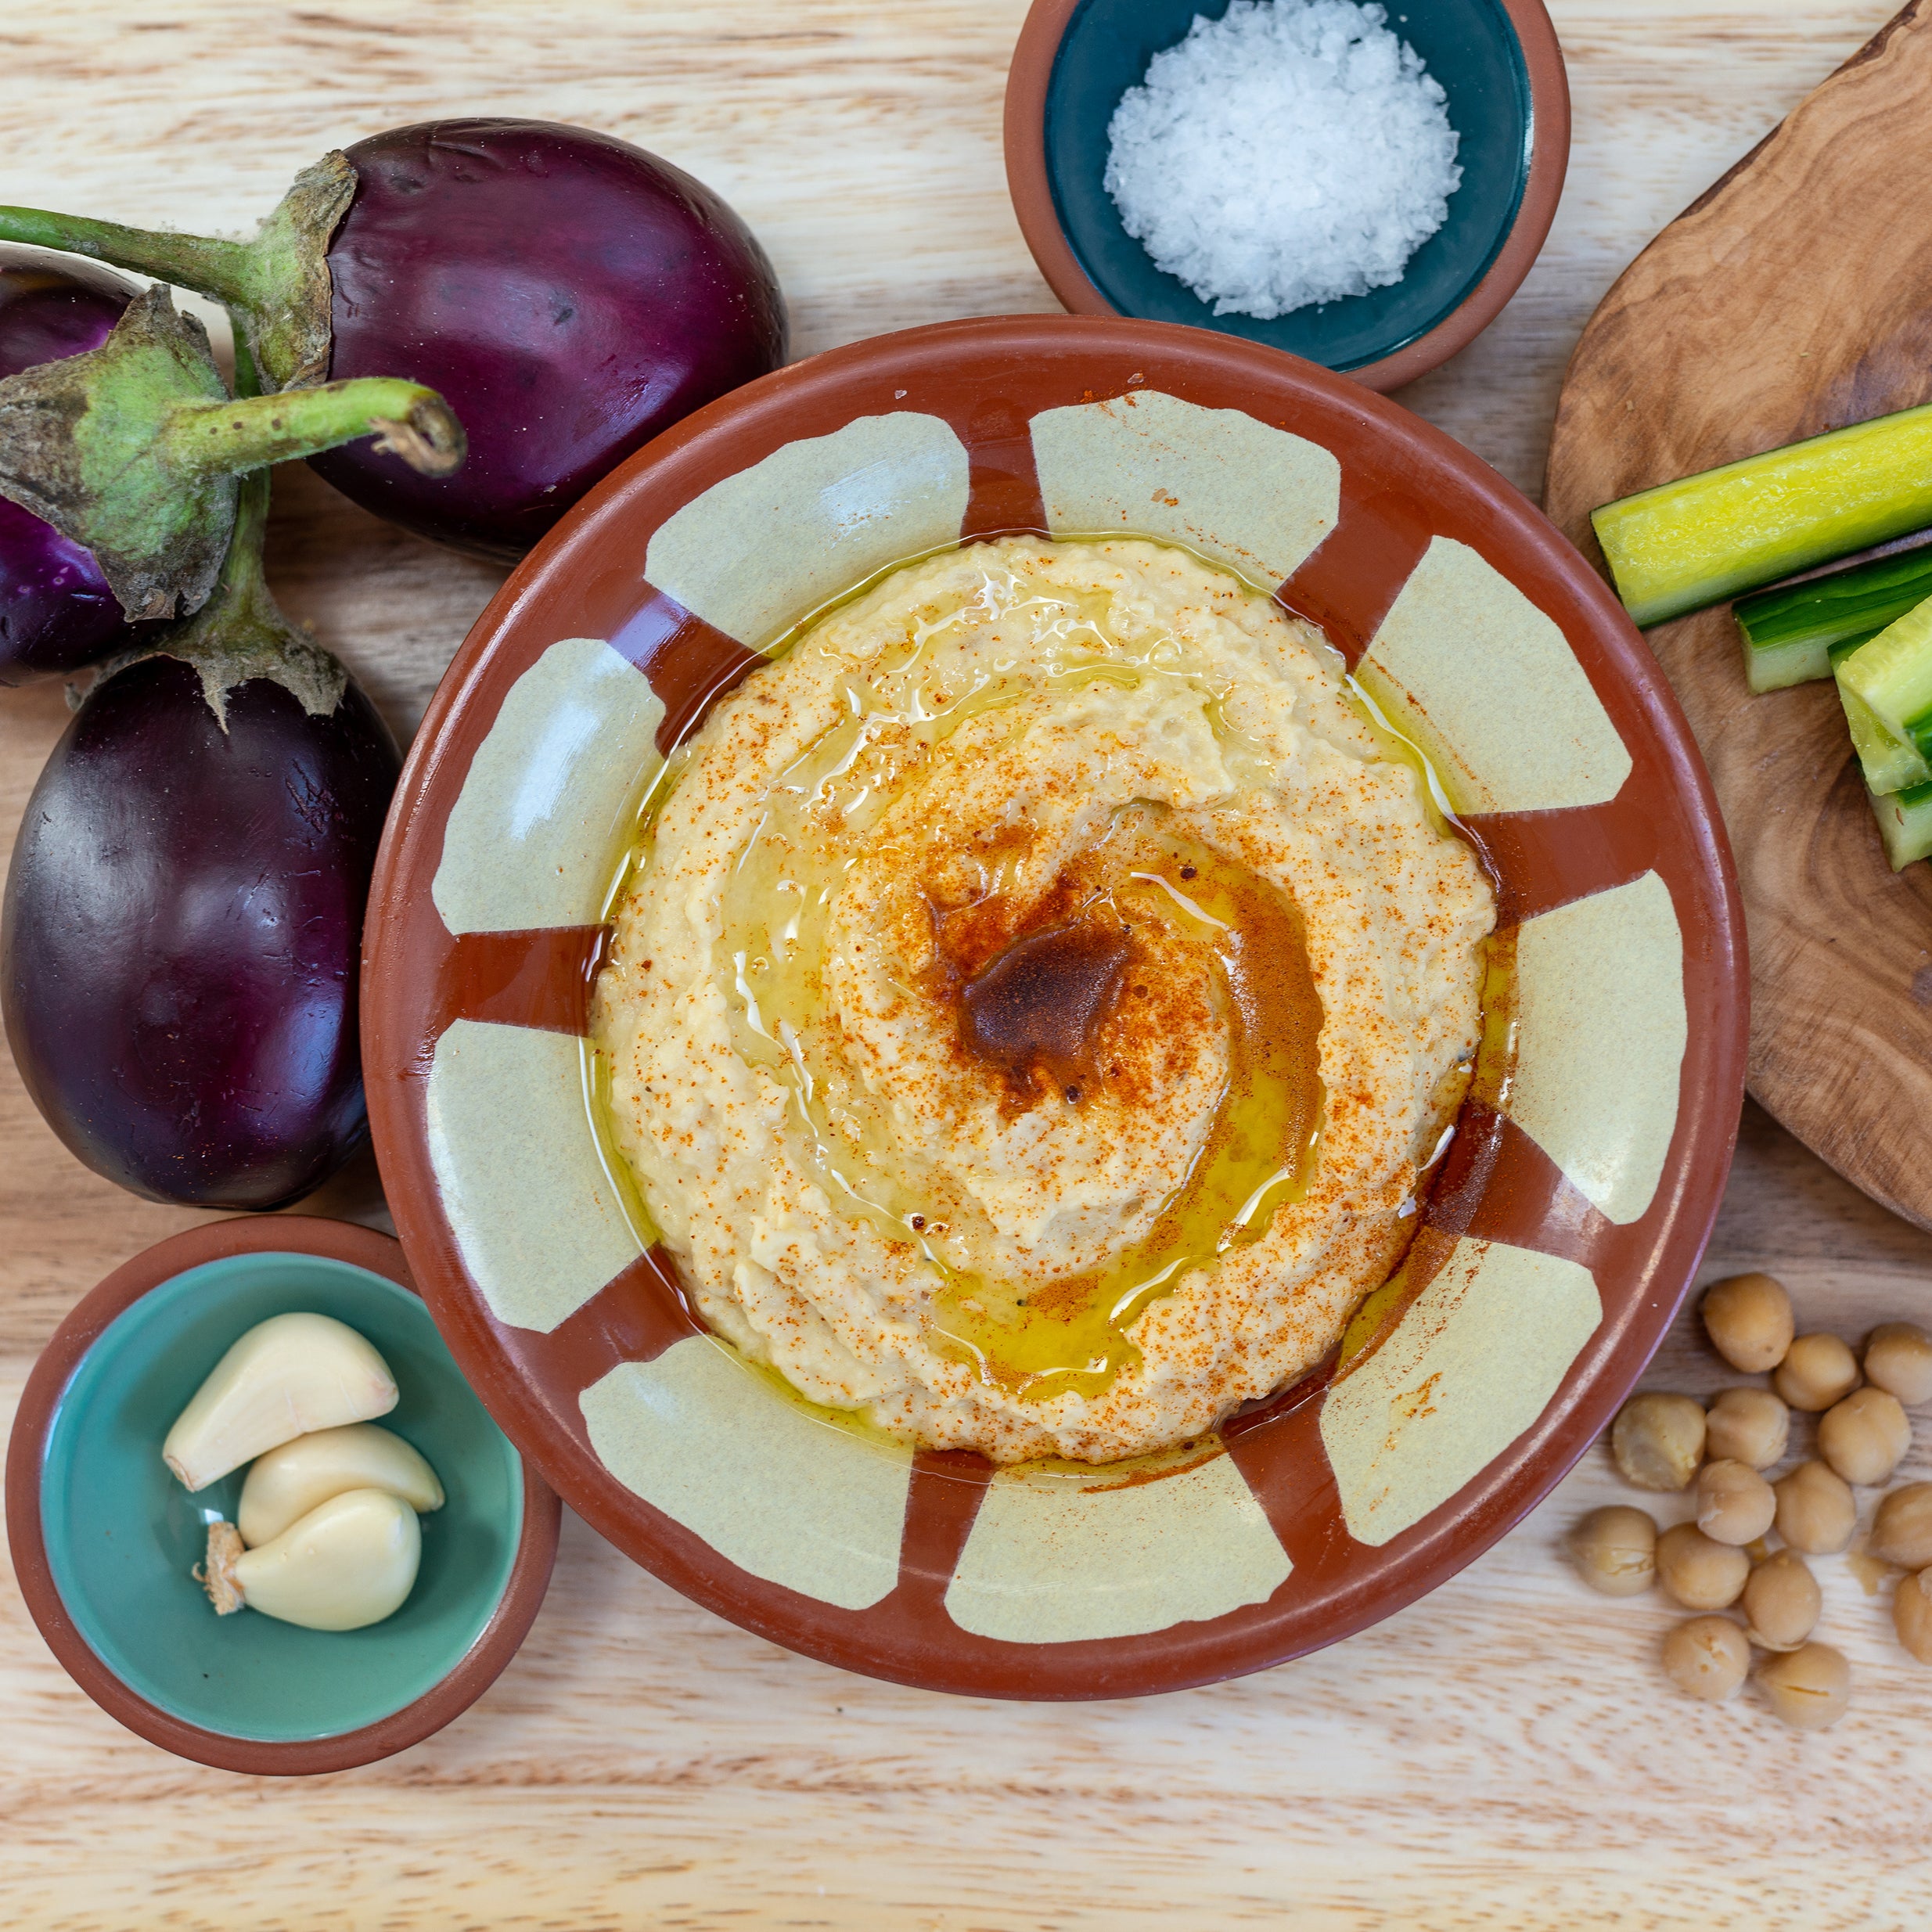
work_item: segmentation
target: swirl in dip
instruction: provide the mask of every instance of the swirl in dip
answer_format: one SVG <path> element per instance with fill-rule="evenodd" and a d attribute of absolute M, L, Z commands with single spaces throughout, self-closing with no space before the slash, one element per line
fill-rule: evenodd
<path fill-rule="evenodd" d="M 922 1446 L 1105 1462 L 1185 1442 L 1317 1364 L 1408 1245 L 1419 1176 L 1461 1101 L 1480 1027 L 1481 943 L 1495 919 L 1492 890 L 1468 847 L 1431 819 L 1421 773 L 1351 700 L 1337 653 L 1273 602 L 1185 552 L 1147 541 L 1011 538 L 905 566 L 819 621 L 714 709 L 664 787 L 649 845 L 626 883 L 592 1016 L 617 1142 L 707 1322 L 803 1394 Z"/>

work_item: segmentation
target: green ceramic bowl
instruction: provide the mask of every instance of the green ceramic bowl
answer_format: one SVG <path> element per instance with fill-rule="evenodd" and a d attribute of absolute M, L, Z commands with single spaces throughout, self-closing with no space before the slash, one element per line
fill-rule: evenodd
<path fill-rule="evenodd" d="M 56 1601 L 61 1625 L 115 1687 L 106 1707 L 151 1736 L 150 1713 L 171 1729 L 157 1740 L 180 1750 L 182 1735 L 220 1743 L 188 1754 L 254 1770 L 307 1770 L 385 1754 L 448 1721 L 508 1660 L 541 1599 L 556 1539 L 557 1506 L 470 1389 L 408 1280 L 395 1243 L 362 1229 L 284 1219 L 218 1224 L 161 1246 L 108 1282 L 118 1308 L 77 1311 L 38 1370 L 9 1452 L 9 1516 L 23 1586 L 34 1570 Z M 401 1398 L 385 1423 L 424 1454 L 444 1483 L 446 1505 L 423 1518 L 422 1567 L 411 1596 L 393 1617 L 359 1632 L 316 1632 L 249 1612 L 218 1618 L 192 1575 L 213 1517 L 234 1519 L 244 1470 L 190 1495 L 165 1468 L 159 1448 L 174 1419 L 231 1343 L 259 1321 L 293 1310 L 331 1315 L 368 1337 L 392 1368 Z M 38 1506 L 24 1526 L 12 1506 L 16 1464 Z M 21 1529 L 38 1531 L 23 1561 Z"/>
<path fill-rule="evenodd" d="M 1542 246 L 1560 194 L 1569 145 L 1569 103 L 1560 49 L 1541 0 L 1433 0 L 1413 7 L 1387 0 L 1391 27 L 1416 49 L 1447 94 L 1464 176 L 1444 227 L 1419 250 L 1397 285 L 1263 322 L 1243 315 L 1217 315 L 1179 280 L 1160 271 L 1124 227 L 1103 184 L 1110 121 L 1124 91 L 1141 82 L 1152 56 L 1183 39 L 1197 13 L 1225 13 L 1199 0 L 1036 0 L 1016 47 L 1007 85 L 1006 141 L 1009 183 L 1022 228 L 1044 275 L 1066 307 L 1077 313 L 1113 314 L 1207 327 L 1284 350 L 1384 390 L 1413 379 L 1470 341 L 1513 294 Z"/>

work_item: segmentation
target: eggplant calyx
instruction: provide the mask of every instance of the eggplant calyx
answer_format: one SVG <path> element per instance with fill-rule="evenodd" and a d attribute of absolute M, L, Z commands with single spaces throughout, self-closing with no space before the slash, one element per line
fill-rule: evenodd
<path fill-rule="evenodd" d="M 190 620 L 184 631 L 154 646 L 151 653 L 171 656 L 189 664 L 200 678 L 204 699 L 225 733 L 228 729 L 226 696 L 230 691 L 251 680 L 263 679 L 282 685 L 311 717 L 327 717 L 337 708 L 347 689 L 347 673 L 338 659 L 284 617 L 268 599 L 267 611 L 228 610 L 212 623 L 207 611 Z"/>
<path fill-rule="evenodd" d="M 325 717 L 335 711 L 347 686 L 347 672 L 339 660 L 285 617 L 268 587 L 261 564 L 271 485 L 268 471 L 260 469 L 242 480 L 232 538 L 214 595 L 203 610 L 154 642 L 112 660 L 102 670 L 101 682 L 133 662 L 157 656 L 171 657 L 189 665 L 200 677 L 205 700 L 225 734 L 228 729 L 226 696 L 237 686 L 257 678 L 282 685 L 311 716 Z"/>
<path fill-rule="evenodd" d="M 251 242 L 240 243 L 132 227 L 52 211 L 0 206 L 0 239 L 80 254 L 187 288 L 222 302 L 230 311 L 272 390 L 312 386 L 327 378 L 332 347 L 332 290 L 326 254 L 333 234 L 355 195 L 358 177 L 347 156 L 337 149 L 303 171 Z"/>
<path fill-rule="evenodd" d="M 335 231 L 354 199 L 358 177 L 345 153 L 335 149 L 302 171 L 246 250 L 245 287 L 228 305 L 270 389 L 280 390 L 320 384 L 329 376 L 333 344 L 333 291 L 326 254 Z"/>
<path fill-rule="evenodd" d="M 92 552 L 130 619 L 164 618 L 198 610 L 212 589 L 235 526 L 236 475 L 374 434 L 411 466 L 435 477 L 449 474 L 462 460 L 466 446 L 462 425 L 434 390 L 394 378 L 365 377 L 278 393 L 231 398 L 213 362 L 202 324 L 174 311 L 167 289 L 157 286 L 135 297 L 99 348 L 35 366 L 0 381 L 0 491 Z"/>
<path fill-rule="evenodd" d="M 225 402 L 227 395 L 199 319 L 176 313 L 166 290 L 157 287 L 136 297 L 100 347 L 31 368 L 0 382 L 0 492 L 92 552 L 130 619 L 163 618 L 203 604 L 217 579 L 234 523 L 233 477 L 220 472 L 180 476 L 145 458 L 160 419 L 174 402 Z"/>

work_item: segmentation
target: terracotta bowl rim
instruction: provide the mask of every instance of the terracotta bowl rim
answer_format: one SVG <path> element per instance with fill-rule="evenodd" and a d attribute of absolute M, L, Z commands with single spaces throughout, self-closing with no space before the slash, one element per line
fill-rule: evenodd
<path fill-rule="evenodd" d="M 521 1646 L 545 1597 L 556 1551 L 562 1506 L 527 1455 L 523 1455 L 523 1524 L 509 1576 L 484 1630 L 443 1678 L 402 1708 L 357 1729 L 323 1738 L 275 1742 L 240 1738 L 184 1722 L 133 1690 L 105 1663 L 81 1634 L 61 1600 L 45 1550 L 40 1497 L 43 1452 L 58 1403 L 95 1342 L 120 1315 L 145 1295 L 193 1268 L 240 1254 L 292 1253 L 342 1261 L 380 1276 L 421 1297 L 398 1242 L 375 1229 L 314 1216 L 286 1214 L 206 1222 L 155 1243 L 107 1275 L 64 1318 L 29 1373 L 7 1449 L 5 1498 L 10 1555 L 30 1615 L 63 1668 L 95 1704 L 130 1730 L 174 1754 L 220 1769 L 254 1775 L 300 1776 L 344 1770 L 387 1758 L 430 1736 L 460 1715 L 498 1676 Z"/>
<path fill-rule="evenodd" d="M 1042 1700 L 1143 1695 L 1214 1682 L 1285 1661 L 1382 1621 L 1464 1568 L 1530 1513 L 1590 1446 L 1642 1373 L 1693 1279 L 1720 1204 L 1743 1093 L 1747 997 L 1745 937 L 1734 865 L 1706 771 L 1674 697 L 1606 585 L 1531 502 L 1481 459 L 1408 410 L 1333 372 L 1237 336 L 1140 318 L 1029 314 L 934 323 L 821 353 L 713 402 L 634 455 L 580 503 L 518 567 L 466 636 L 432 701 L 406 763 L 376 868 L 364 956 L 363 1035 L 373 1139 L 401 1237 L 426 1284 L 426 1300 L 471 1382 L 512 1440 L 535 1453 L 570 1506 L 633 1560 L 713 1612 L 793 1651 L 884 1680 L 973 1696 Z M 1699 894 L 1711 908 L 1704 956 L 1723 996 L 1714 1011 L 1691 1013 L 1704 1074 L 1685 1092 L 1657 1200 L 1674 1185 L 1676 1200 L 1640 1299 L 1616 1334 L 1587 1341 L 1569 1373 L 1588 1367 L 1596 1380 L 1581 1398 L 1556 1394 L 1529 1435 L 1548 1430 L 1531 1472 L 1501 1473 L 1508 1450 L 1423 1520 L 1445 1520 L 1391 1582 L 1366 1577 L 1336 1598 L 1319 1635 L 1261 1656 L 1230 1635 L 1188 1653 L 1096 1671 L 1094 1682 L 1022 1689 L 966 1660 L 885 1660 L 826 1605 L 804 1612 L 763 1601 L 787 1592 L 737 1569 L 730 1560 L 625 1491 L 571 1441 L 556 1406 L 505 1354 L 437 1206 L 436 1178 L 405 1090 L 422 1075 L 412 982 L 437 970 L 404 944 L 413 908 L 423 916 L 457 776 L 468 763 L 455 740 L 500 646 L 520 674 L 537 659 L 529 628 L 541 624 L 551 641 L 585 634 L 546 604 L 564 585 L 641 581 L 643 540 L 625 527 L 628 509 L 664 464 L 718 465 L 747 417 L 755 426 L 804 420 L 869 380 L 882 397 L 906 371 L 996 351 L 1015 362 L 1070 344 L 1131 366 L 1144 356 L 1247 394 L 1297 397 L 1441 471 L 1504 527 L 1515 571 L 1557 583 L 1602 650 L 1624 703 L 1642 718 L 1682 810 Z M 1009 1646 L 1026 1651 L 1101 1650 L 1106 1640 Z M 1194 1626 L 1182 1623 L 1158 1634 L 1178 1650 Z M 789 441 L 823 433 L 800 426 Z"/>
<path fill-rule="evenodd" d="M 1561 198 L 1571 142 L 1571 106 L 1567 70 L 1556 29 L 1543 0 L 1499 0 L 1515 30 L 1528 80 L 1532 108 L 1532 154 L 1523 195 L 1503 244 L 1480 280 L 1439 323 L 1387 356 L 1336 374 L 1378 391 L 1387 392 L 1418 379 L 1468 346 L 1500 313 L 1520 286 L 1544 246 Z M 1033 0 L 1011 58 L 1004 101 L 1003 142 L 1009 196 L 1024 237 L 1041 273 L 1064 308 L 1074 315 L 1121 315 L 1088 277 L 1067 238 L 1056 210 L 1045 147 L 1045 109 L 1052 69 L 1067 25 L 1085 0 Z"/>

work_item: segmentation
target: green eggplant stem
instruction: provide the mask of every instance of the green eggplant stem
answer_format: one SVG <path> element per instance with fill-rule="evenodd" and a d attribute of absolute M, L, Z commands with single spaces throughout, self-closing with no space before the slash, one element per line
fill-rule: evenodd
<path fill-rule="evenodd" d="M 205 699 L 219 725 L 227 729 L 227 692 L 254 678 L 268 678 L 282 685 L 311 715 L 327 716 L 339 703 L 347 681 L 344 667 L 310 635 L 292 625 L 279 609 L 265 577 L 264 556 L 272 490 L 272 471 L 264 466 L 238 478 L 231 537 L 213 591 L 200 611 L 153 648 L 187 662 L 200 675 Z M 255 364 L 245 342 L 237 341 L 235 387 L 239 398 L 256 400 L 261 392 Z"/>
<path fill-rule="evenodd" d="M 280 613 L 267 586 L 264 560 L 272 485 L 270 470 L 264 466 L 239 477 L 233 529 L 210 605 L 210 610 L 240 609 L 278 620 Z M 230 407 L 244 406 L 262 401 L 259 372 L 246 344 L 238 336 L 235 342 L 234 402 Z"/>
<path fill-rule="evenodd" d="M 398 379 L 368 376 L 220 402 L 182 403 L 171 411 L 161 434 L 169 461 L 199 475 L 232 473 L 305 457 L 365 435 L 379 434 L 378 448 L 396 454 L 419 472 L 436 477 L 451 474 L 463 461 L 465 435 L 452 411 L 433 390 Z"/>
<path fill-rule="evenodd" d="M 246 244 L 182 234 L 149 231 L 94 219 L 20 207 L 0 206 L 0 239 L 88 257 L 174 284 L 196 289 L 222 301 L 244 302 L 252 293 L 251 250 Z"/>
<path fill-rule="evenodd" d="M 228 546 L 209 609 L 250 610 L 268 595 L 263 559 L 272 487 L 270 472 L 261 469 L 239 479 L 235 523 Z"/>
<path fill-rule="evenodd" d="M 0 207 L 0 238 L 83 255 L 212 297 L 228 308 L 239 338 L 247 341 L 270 390 L 315 387 L 329 376 L 332 351 L 332 284 L 326 259 L 331 238 L 357 192 L 357 176 L 346 155 L 336 149 L 302 171 L 254 239 L 246 243 L 135 228 L 81 217 L 17 207 Z"/>

